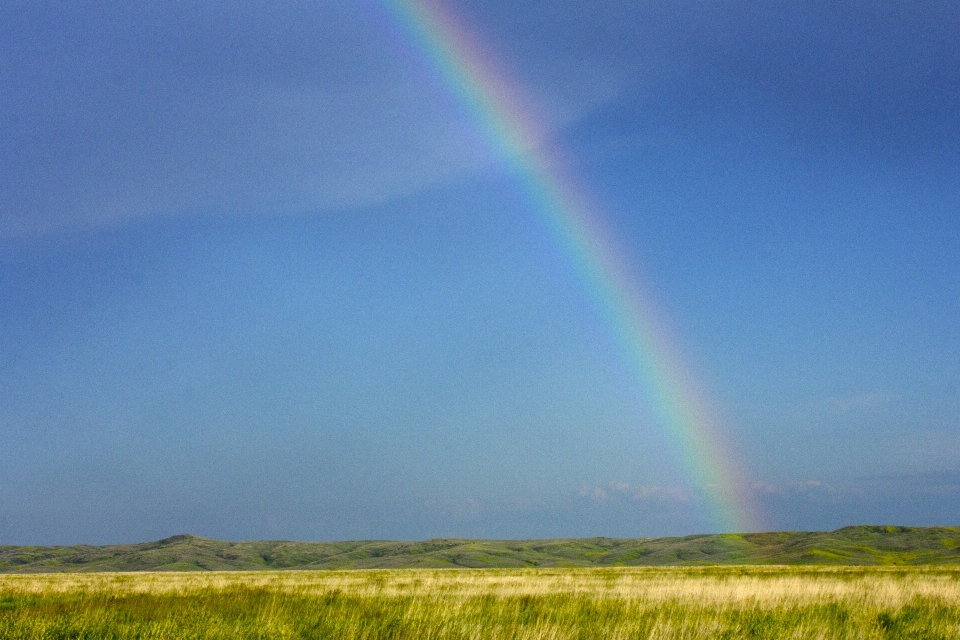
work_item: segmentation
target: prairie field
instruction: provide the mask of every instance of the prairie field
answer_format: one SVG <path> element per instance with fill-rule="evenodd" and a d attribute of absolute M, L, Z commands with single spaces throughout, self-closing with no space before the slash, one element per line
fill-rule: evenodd
<path fill-rule="evenodd" d="M 115 638 L 222 638 L 465 639 L 724 638 L 956 638 L 960 637 L 960 567 L 710 566 L 547 569 L 419 569 L 320 571 L 78 573 L 0 575 L 0 638 Z"/>

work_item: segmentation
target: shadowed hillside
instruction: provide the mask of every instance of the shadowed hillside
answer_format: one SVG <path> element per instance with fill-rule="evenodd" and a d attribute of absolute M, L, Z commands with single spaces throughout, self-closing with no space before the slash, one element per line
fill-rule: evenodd
<path fill-rule="evenodd" d="M 960 527 L 938 527 L 854 526 L 830 532 L 778 532 L 772 533 L 697 535 L 678 538 L 650 538 L 628 539 L 601 538 L 503 541 L 459 539 L 435 539 L 419 542 L 371 541 L 315 543 L 276 541 L 226 542 L 182 534 L 151 543 L 102 546 L 0 546 L 0 572 L 147 571 L 292 569 L 352 569 L 418 567 L 431 568 L 641 566 L 724 564 L 802 564 L 883 565 L 960 564 Z"/>

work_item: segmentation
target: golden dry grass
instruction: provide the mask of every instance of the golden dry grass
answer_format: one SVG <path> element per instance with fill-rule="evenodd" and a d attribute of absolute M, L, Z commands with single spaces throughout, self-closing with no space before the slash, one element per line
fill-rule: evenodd
<path fill-rule="evenodd" d="M 960 568 L 768 567 L 737 567 L 484 570 L 414 570 L 0 575 L 0 637 L 227 638 L 488 638 L 561 639 L 586 638 L 960 638 Z"/>

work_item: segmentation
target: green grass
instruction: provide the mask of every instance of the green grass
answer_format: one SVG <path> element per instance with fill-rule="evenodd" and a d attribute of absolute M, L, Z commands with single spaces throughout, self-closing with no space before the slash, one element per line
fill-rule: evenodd
<path fill-rule="evenodd" d="M 726 638 L 877 638 L 943 639 L 960 637 L 960 567 L 713 567 L 658 568 L 321 571 L 9 575 L 0 577 L 0 638 L 126 639 L 131 638 L 314 638 L 416 640 L 465 639 Z"/>
<path fill-rule="evenodd" d="M 95 547 L 85 545 L 53 547 L 0 546 L 0 572 L 195 570 L 220 570 L 380 568 L 506 567 L 649 566 L 725 564 L 935 565 L 960 563 L 960 527 L 917 528 L 884 526 L 858 526 L 830 532 L 792 532 L 704 535 L 670 538 L 609 539 L 605 538 L 509 541 L 455 539 L 440 539 L 417 542 L 371 541 L 316 543 L 275 541 L 227 542 L 183 535 L 149 543 Z"/>

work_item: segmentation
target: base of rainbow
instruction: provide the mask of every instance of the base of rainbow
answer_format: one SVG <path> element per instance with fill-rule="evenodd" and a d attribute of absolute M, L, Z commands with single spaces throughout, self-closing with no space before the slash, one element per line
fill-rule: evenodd
<path fill-rule="evenodd" d="M 620 245 L 604 226 L 604 219 L 556 151 L 551 150 L 523 98 L 474 35 L 436 0 L 383 0 L 428 60 L 469 110 L 498 153 L 514 170 L 555 238 L 573 262 L 596 301 L 637 380 L 648 393 L 656 417 L 673 442 L 693 480 L 708 499 L 713 521 L 722 531 L 752 531 L 762 529 L 743 464 L 737 461 L 722 431 L 716 414 L 695 384 L 689 368 L 684 366 L 662 314 L 657 313 L 651 296 L 645 293 L 626 265 Z"/>

